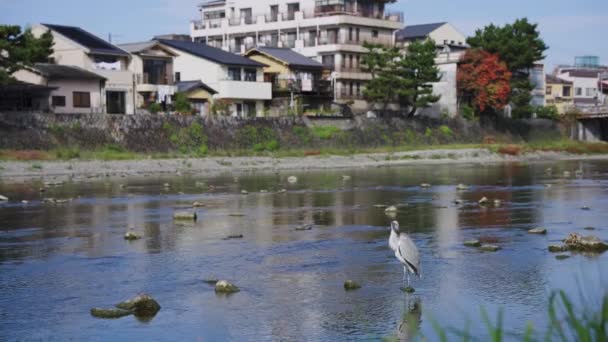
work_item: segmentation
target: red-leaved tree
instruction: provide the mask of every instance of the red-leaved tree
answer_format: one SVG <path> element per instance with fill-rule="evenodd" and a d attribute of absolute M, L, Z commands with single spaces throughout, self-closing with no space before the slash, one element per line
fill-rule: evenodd
<path fill-rule="evenodd" d="M 467 51 L 459 64 L 457 74 L 458 94 L 462 101 L 474 107 L 478 113 L 482 113 L 488 110 L 501 110 L 507 105 L 510 92 L 510 82 L 512 75 L 509 71 L 506 64 L 500 60 L 498 55 L 489 53 L 482 50 L 472 49 Z"/>

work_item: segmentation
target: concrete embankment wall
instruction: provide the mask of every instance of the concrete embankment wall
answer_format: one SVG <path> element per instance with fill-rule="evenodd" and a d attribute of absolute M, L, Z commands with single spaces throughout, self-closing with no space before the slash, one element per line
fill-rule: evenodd
<path fill-rule="evenodd" d="M 298 148 L 315 149 L 329 147 L 370 147 L 407 144 L 418 145 L 460 143 L 479 143 L 489 136 L 495 137 L 499 140 L 516 142 L 536 137 L 559 134 L 559 127 L 550 121 L 538 120 L 530 121 L 470 122 L 460 119 L 435 120 L 426 118 L 414 119 L 314 119 L 291 117 L 244 119 L 232 118 L 205 118 L 188 116 L 68 114 L 24 113 L 0 113 L 0 149 L 12 149 L 21 150 L 62 148 L 72 146 L 85 149 L 93 149 L 111 145 L 139 152 L 154 152 L 185 151 L 203 145 L 210 150 L 233 150 L 242 149 L 273 150 L 279 148 Z"/>

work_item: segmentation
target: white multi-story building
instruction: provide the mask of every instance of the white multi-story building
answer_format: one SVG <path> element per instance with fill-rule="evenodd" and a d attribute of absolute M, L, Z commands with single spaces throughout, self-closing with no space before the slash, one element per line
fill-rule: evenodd
<path fill-rule="evenodd" d="M 314 59 L 331 69 L 336 100 L 353 100 L 353 108 L 365 108 L 366 104 L 362 99 L 362 91 L 371 76 L 361 70 L 361 59 L 366 50 L 363 46 L 363 42 L 388 45 L 393 45 L 395 32 L 403 27 L 403 17 L 401 13 L 387 13 L 385 6 L 390 0 L 214 0 L 200 5 L 201 20 L 191 23 L 191 36 L 195 42 L 201 42 L 235 53 L 243 53 L 251 48 L 259 46 L 291 48 L 303 55 Z"/>

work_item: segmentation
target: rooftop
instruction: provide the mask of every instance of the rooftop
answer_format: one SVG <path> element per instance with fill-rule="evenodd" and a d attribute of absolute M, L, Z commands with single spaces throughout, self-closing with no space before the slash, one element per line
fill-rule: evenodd
<path fill-rule="evenodd" d="M 195 56 L 215 62 L 219 64 L 233 66 L 260 67 L 264 67 L 265 65 L 246 58 L 223 50 L 200 43 L 170 40 L 159 40 L 160 43 L 178 50 L 191 54 Z"/>
<path fill-rule="evenodd" d="M 200 81 L 183 81 L 176 83 L 176 85 L 179 93 L 180 92 L 188 92 L 195 89 L 202 89 L 206 90 L 210 93 L 213 94 L 217 94 L 217 91 Z"/>
<path fill-rule="evenodd" d="M 585 78 L 598 78 L 598 76 L 603 72 L 600 70 L 591 70 L 579 69 L 575 69 L 573 70 L 568 70 L 563 72 L 566 73 L 570 73 L 568 74 L 572 77 Z"/>
<path fill-rule="evenodd" d="M 407 40 L 427 37 L 428 35 L 443 25 L 447 24 L 447 22 L 441 22 L 437 23 L 433 23 L 417 25 L 413 25 L 407 26 L 401 30 L 397 31 L 396 36 L 397 39 L 402 39 Z"/>
<path fill-rule="evenodd" d="M 67 26 L 48 24 L 41 24 L 44 26 L 89 49 L 91 53 L 98 54 L 121 56 L 129 56 L 129 54 L 112 44 L 78 27 Z"/>
<path fill-rule="evenodd" d="M 547 74 L 546 77 L 546 83 L 549 84 L 560 84 L 571 85 L 574 83 L 569 81 L 561 79 L 555 76 Z"/>
<path fill-rule="evenodd" d="M 34 68 L 46 77 L 52 79 L 82 79 L 101 80 L 105 80 L 106 78 L 102 76 L 92 72 L 76 66 L 60 65 L 55 64 L 37 63 Z"/>
<path fill-rule="evenodd" d="M 324 67 L 322 64 L 312 59 L 298 53 L 288 48 L 257 47 L 249 51 L 258 51 L 263 54 L 267 55 L 276 59 L 292 67 L 310 68 L 319 69 L 323 69 Z"/>

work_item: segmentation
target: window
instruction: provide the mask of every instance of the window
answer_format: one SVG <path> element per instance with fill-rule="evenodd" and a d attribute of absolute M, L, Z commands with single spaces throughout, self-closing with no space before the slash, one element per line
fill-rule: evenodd
<path fill-rule="evenodd" d="M 351 27 L 349 27 L 349 41 L 353 41 L 353 28 Z"/>
<path fill-rule="evenodd" d="M 334 69 L 335 65 L 335 59 L 334 55 L 323 55 L 322 58 L 322 64 L 332 70 Z"/>
<path fill-rule="evenodd" d="M 356 28 L 356 41 L 359 42 L 360 40 L 360 29 L 358 28 Z"/>
<path fill-rule="evenodd" d="M 372 37 L 374 38 L 378 38 L 379 34 L 378 30 L 372 30 Z"/>
<path fill-rule="evenodd" d="M 596 94 L 596 88 L 586 88 L 586 96 L 589 97 L 594 97 Z"/>
<path fill-rule="evenodd" d="M 349 67 L 352 69 L 354 67 L 353 62 L 353 55 L 349 55 Z"/>
<path fill-rule="evenodd" d="M 547 86 L 546 89 L 546 95 L 551 95 L 552 93 L 552 86 Z"/>
<path fill-rule="evenodd" d="M 90 108 L 90 93 L 88 92 L 73 92 L 73 107 L 78 108 Z"/>
<path fill-rule="evenodd" d="M 448 45 L 448 40 L 444 40 L 443 43 L 444 45 Z"/>
<path fill-rule="evenodd" d="M 360 86 L 361 86 L 360 82 L 357 82 L 356 85 L 356 94 L 354 95 L 359 96 L 361 95 L 361 91 Z"/>
<path fill-rule="evenodd" d="M 346 64 L 347 56 L 346 54 L 342 54 L 342 61 L 341 66 L 343 69 L 346 68 Z"/>
<path fill-rule="evenodd" d="M 65 107 L 66 105 L 66 97 L 64 96 L 52 96 L 52 106 L 55 107 Z"/>
<path fill-rule="evenodd" d="M 239 68 L 235 68 L 232 67 L 228 68 L 228 79 L 234 81 L 241 81 L 241 69 Z"/>
<path fill-rule="evenodd" d="M 575 90 L 575 95 L 578 96 L 582 96 L 583 92 L 582 88 L 578 87 L 576 87 Z"/>
<path fill-rule="evenodd" d="M 355 58 L 356 60 L 356 67 L 359 68 L 360 66 L 360 56 L 358 55 L 357 54 Z"/>
<path fill-rule="evenodd" d="M 181 72 L 176 72 L 175 75 L 175 81 L 177 82 L 181 82 Z"/>
<path fill-rule="evenodd" d="M 248 82 L 255 82 L 257 79 L 257 73 L 256 69 L 245 69 L 244 74 L 244 80 Z"/>
<path fill-rule="evenodd" d="M 563 89 L 563 97 L 571 97 L 571 87 L 567 86 L 564 86 Z"/>

